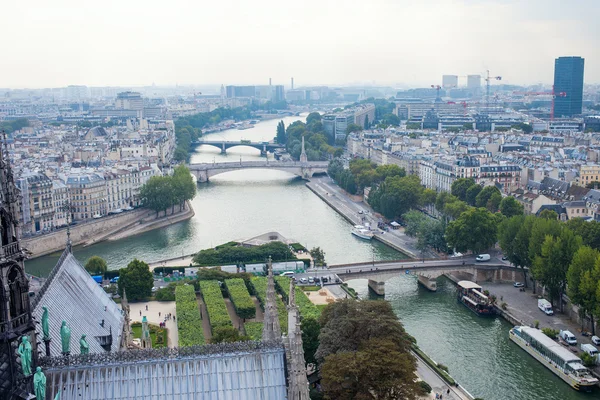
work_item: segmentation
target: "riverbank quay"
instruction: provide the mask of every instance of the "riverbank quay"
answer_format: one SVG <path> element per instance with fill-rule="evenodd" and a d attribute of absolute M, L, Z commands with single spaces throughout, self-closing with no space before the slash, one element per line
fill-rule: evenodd
<path fill-rule="evenodd" d="M 374 212 L 370 206 L 360 201 L 356 201 L 351 198 L 332 182 L 331 178 L 327 177 L 317 177 L 306 183 L 306 187 L 314 193 L 339 214 L 353 225 L 363 225 L 368 222 L 372 227 L 376 227 L 379 221 L 374 216 Z M 403 230 L 392 230 L 385 232 L 377 229 L 373 231 L 374 233 L 374 239 L 379 241 L 390 247 L 407 255 L 412 258 L 417 259 L 421 258 L 421 252 L 417 248 L 417 240 L 404 235 Z M 432 258 L 436 254 L 427 254 L 427 258 Z"/>
<path fill-rule="evenodd" d="M 99 238 L 96 241 L 108 240 L 113 241 L 140 234 L 149 231 L 167 226 L 190 219 L 196 215 L 190 202 L 187 200 L 182 211 L 177 211 L 177 206 L 175 213 L 170 214 L 167 211 L 167 215 L 157 218 L 145 218 L 141 220 L 136 224 L 131 224 L 116 232 L 114 232 Z M 86 245 L 92 244 L 91 242 Z"/>
<path fill-rule="evenodd" d="M 427 355 L 422 356 L 416 352 L 412 352 L 417 361 L 417 368 L 416 373 L 419 378 L 420 379 L 426 382 L 431 386 L 432 390 L 428 398 L 435 399 L 435 393 L 443 394 L 443 398 L 453 400 L 474 400 L 474 397 L 459 384 L 451 385 L 436 371 L 428 364 L 431 362 L 437 364 L 436 362 Z M 429 360 L 424 359 L 429 357 Z"/>

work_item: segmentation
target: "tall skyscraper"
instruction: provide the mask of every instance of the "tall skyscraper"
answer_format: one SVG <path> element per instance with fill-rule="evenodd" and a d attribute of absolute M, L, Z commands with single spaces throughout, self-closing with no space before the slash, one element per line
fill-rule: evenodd
<path fill-rule="evenodd" d="M 571 117 L 582 113 L 583 84 L 584 74 L 584 59 L 580 57 L 560 57 L 555 59 L 554 82 L 554 89 L 555 93 L 565 93 L 565 97 L 559 96 L 556 97 L 555 102 L 554 115 L 557 117 Z"/>

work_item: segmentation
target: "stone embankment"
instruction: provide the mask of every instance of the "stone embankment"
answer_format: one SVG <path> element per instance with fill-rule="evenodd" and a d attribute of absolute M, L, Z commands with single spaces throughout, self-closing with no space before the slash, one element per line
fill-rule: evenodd
<path fill-rule="evenodd" d="M 156 219 L 155 212 L 144 209 L 138 209 L 97 219 L 71 226 L 71 241 L 73 245 L 88 245 L 105 240 L 115 240 L 173 224 L 194 217 L 194 212 L 189 201 L 184 211 Z M 22 245 L 31 252 L 30 258 L 34 258 L 60 251 L 65 247 L 67 239 L 66 228 L 54 232 L 22 240 Z"/>

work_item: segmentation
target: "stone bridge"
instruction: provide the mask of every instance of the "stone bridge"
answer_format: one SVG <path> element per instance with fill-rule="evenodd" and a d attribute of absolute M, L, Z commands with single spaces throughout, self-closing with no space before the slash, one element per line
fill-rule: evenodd
<path fill-rule="evenodd" d="M 504 281 L 509 282 L 522 281 L 523 277 L 521 270 L 502 263 L 492 264 L 477 264 L 470 260 L 466 260 L 464 265 L 461 260 L 434 260 L 421 263 L 414 261 L 410 262 L 402 261 L 397 262 L 381 261 L 373 263 L 364 263 L 330 266 L 343 281 L 358 279 L 367 279 L 369 287 L 378 295 L 385 295 L 385 280 L 405 274 L 417 276 L 418 282 L 431 291 L 437 291 L 436 279 L 440 276 L 446 274 L 452 275 L 461 280 L 469 280 L 475 282 L 497 282 Z"/>
<path fill-rule="evenodd" d="M 261 151 L 261 155 L 265 156 L 269 152 L 274 152 L 274 150 L 281 149 L 285 148 L 285 145 L 267 142 L 252 142 L 243 140 L 239 141 L 208 141 L 200 140 L 192 143 L 193 146 L 206 145 L 217 147 L 221 150 L 221 154 L 226 154 L 227 149 L 234 147 L 241 146 L 252 147 Z"/>
<path fill-rule="evenodd" d="M 308 180 L 315 174 L 322 174 L 327 172 L 328 162 L 324 161 L 294 162 L 282 161 L 248 161 L 217 163 L 207 163 L 189 164 L 188 167 L 193 175 L 195 176 L 198 182 L 208 182 L 210 177 L 227 172 L 243 169 L 272 169 L 287 172 Z"/>

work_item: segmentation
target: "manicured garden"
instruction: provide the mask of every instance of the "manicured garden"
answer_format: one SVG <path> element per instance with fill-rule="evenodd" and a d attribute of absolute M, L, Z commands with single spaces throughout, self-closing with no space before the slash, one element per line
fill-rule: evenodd
<path fill-rule="evenodd" d="M 226 326 L 232 326 L 232 323 L 226 307 L 218 281 L 200 281 L 199 284 L 202 297 L 206 306 L 212 331 L 219 327 Z"/>
<path fill-rule="evenodd" d="M 179 346 L 181 347 L 205 344 L 202 322 L 193 285 L 182 285 L 175 288 L 175 295 L 177 322 L 179 341 Z"/>
<path fill-rule="evenodd" d="M 167 330 L 153 324 L 149 324 L 150 336 L 152 343 L 152 348 L 158 348 L 167 347 L 167 342 L 168 338 L 167 334 Z M 134 338 L 142 338 L 142 323 L 133 323 L 131 327 Z"/>
<path fill-rule="evenodd" d="M 256 317 L 256 308 L 243 279 L 239 278 L 229 279 L 225 280 L 226 290 L 238 316 L 243 319 L 251 319 Z"/>
<path fill-rule="evenodd" d="M 321 310 L 314 304 L 313 304 L 300 287 L 296 286 L 295 289 L 295 297 L 298 308 L 302 317 L 305 318 L 311 318 L 318 320 L 321 314 Z M 289 296 L 290 278 L 280 276 L 275 277 L 276 289 L 287 303 Z"/>
<path fill-rule="evenodd" d="M 250 337 L 253 340 L 261 340 L 262 336 L 263 326 L 263 322 L 247 322 L 244 324 L 245 332 L 246 330 L 246 335 Z"/>

